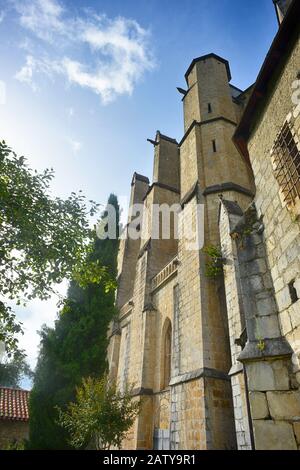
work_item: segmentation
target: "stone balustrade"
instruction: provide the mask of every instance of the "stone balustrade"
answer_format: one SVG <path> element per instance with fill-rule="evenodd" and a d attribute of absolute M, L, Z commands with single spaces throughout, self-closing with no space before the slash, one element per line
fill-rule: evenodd
<path fill-rule="evenodd" d="M 178 258 L 177 256 L 172 259 L 172 261 L 167 264 L 158 274 L 153 277 L 152 282 L 151 290 L 153 291 L 157 289 L 160 286 L 170 277 L 177 271 L 178 264 L 179 264 Z"/>

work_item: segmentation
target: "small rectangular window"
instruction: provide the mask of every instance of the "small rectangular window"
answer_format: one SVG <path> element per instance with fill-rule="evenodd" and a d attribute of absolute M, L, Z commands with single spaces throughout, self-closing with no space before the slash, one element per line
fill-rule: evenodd
<path fill-rule="evenodd" d="M 294 136 L 292 132 L 292 128 L 287 121 L 283 127 L 276 140 L 271 154 L 273 161 L 275 176 L 281 189 L 284 201 L 288 206 L 295 205 L 300 198 L 300 153 Z"/>
<path fill-rule="evenodd" d="M 211 113 L 212 111 L 211 103 L 208 103 L 208 113 Z"/>
<path fill-rule="evenodd" d="M 213 140 L 212 141 L 213 152 L 216 152 L 217 151 L 216 146 L 216 142 L 217 141 Z"/>

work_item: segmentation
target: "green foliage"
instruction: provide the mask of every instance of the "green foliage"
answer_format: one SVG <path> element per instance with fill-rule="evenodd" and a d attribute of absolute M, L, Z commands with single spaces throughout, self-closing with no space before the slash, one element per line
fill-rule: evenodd
<path fill-rule="evenodd" d="M 30 397 L 30 447 L 36 449 L 62 449 L 69 448 L 66 431 L 57 424 L 58 416 L 57 407 L 64 409 L 75 397 L 75 390 L 84 377 L 98 377 L 104 375 L 106 368 L 107 330 L 109 323 L 115 314 L 114 299 L 114 290 L 107 291 L 107 282 L 103 279 L 96 283 L 85 283 L 84 288 L 74 281 L 70 283 L 67 298 L 56 322 L 54 328 L 44 327 L 41 332 L 41 340 L 40 351 L 34 381 L 34 385 Z M 115 286 L 118 240 L 99 240 L 94 233 L 93 250 L 88 254 L 88 261 L 94 263 L 99 262 L 101 266 L 106 266 L 106 270 Z M 116 207 L 118 213 L 118 204 L 116 196 L 111 195 L 108 202 Z"/>
<path fill-rule="evenodd" d="M 6 342 L 6 349 L 8 353 L 13 352 L 18 347 L 15 335 L 21 328 L 11 310 L 4 302 L 5 298 L 11 299 L 19 303 L 38 297 L 42 299 L 48 299 L 53 293 L 53 286 L 66 278 L 80 275 L 87 281 L 97 283 L 103 276 L 107 278 L 107 272 L 98 264 L 92 268 L 86 263 L 88 254 L 93 247 L 92 232 L 89 227 L 88 217 L 96 213 L 98 205 L 90 200 L 88 209 L 84 195 L 72 193 L 66 200 L 50 196 L 50 183 L 54 176 L 53 170 L 46 169 L 42 174 L 32 170 L 27 166 L 25 157 L 19 157 L 2 141 L 0 145 L 0 295 L 2 299 L 0 303 L 0 341 Z"/>
<path fill-rule="evenodd" d="M 231 238 L 235 240 L 239 249 L 244 249 L 244 245 L 245 241 L 252 233 L 254 229 L 256 224 L 259 222 L 257 218 L 257 214 L 255 206 L 252 203 L 247 209 L 244 214 L 240 222 L 236 226 L 234 232 L 231 233 Z"/>
<path fill-rule="evenodd" d="M 26 441 L 24 440 L 10 440 L 12 441 L 8 441 L 4 449 L 5 450 L 25 450 L 26 448 Z"/>
<path fill-rule="evenodd" d="M 76 401 L 69 404 L 66 411 L 59 410 L 59 422 L 62 427 L 66 429 L 70 436 L 70 443 L 76 449 L 86 448 L 89 444 L 99 449 L 109 449 L 113 446 L 119 448 L 128 431 L 131 427 L 140 409 L 140 402 L 135 399 L 132 394 L 132 386 L 127 388 L 122 392 L 118 390 L 115 383 L 110 384 L 107 379 L 107 375 L 100 379 L 94 379 L 89 377 L 83 380 L 81 386 L 76 389 Z"/>
<path fill-rule="evenodd" d="M 25 355 L 20 351 L 14 354 L 14 357 L 10 359 L 6 359 L 6 360 L 0 363 L 0 386 L 11 387 L 15 388 L 20 387 L 20 381 L 25 377 L 31 378 L 33 374 L 25 359 Z"/>
<path fill-rule="evenodd" d="M 209 245 L 203 249 L 203 252 L 208 255 L 209 259 L 209 260 L 206 264 L 206 276 L 210 278 L 215 278 L 223 274 L 223 261 L 221 252 L 219 248 L 215 246 L 211 245 Z"/>
<path fill-rule="evenodd" d="M 16 316 L 10 307 L 6 305 L 0 300 L 0 341 L 4 343 L 5 345 L 6 352 L 9 357 L 20 354 L 18 346 L 18 341 L 17 336 L 18 332 L 23 334 L 21 323 L 16 319 Z"/>

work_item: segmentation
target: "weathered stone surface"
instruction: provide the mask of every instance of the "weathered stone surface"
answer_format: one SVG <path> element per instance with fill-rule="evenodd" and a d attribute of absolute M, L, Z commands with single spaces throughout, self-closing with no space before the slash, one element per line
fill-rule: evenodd
<path fill-rule="evenodd" d="M 296 289 L 298 298 L 300 299 L 300 278 L 298 278 L 294 283 L 294 288 Z"/>
<path fill-rule="evenodd" d="M 274 373 L 271 363 L 264 361 L 248 363 L 246 367 L 248 379 L 248 384 L 249 390 L 254 391 L 259 391 L 276 390 L 276 387 Z"/>
<path fill-rule="evenodd" d="M 300 445 L 300 422 L 297 422 L 293 424 L 294 433 L 296 438 L 297 444 Z"/>
<path fill-rule="evenodd" d="M 269 420 L 254 420 L 253 425 L 255 442 L 255 446 L 256 450 L 297 450 L 297 446 L 294 434 L 292 425 L 286 422 L 276 422 Z"/>
<path fill-rule="evenodd" d="M 289 377 L 288 366 L 287 361 L 281 360 L 275 360 L 271 362 L 272 368 L 274 372 L 275 384 L 276 390 L 287 390 L 290 388 Z"/>
<path fill-rule="evenodd" d="M 287 286 L 279 292 L 276 297 L 278 306 L 280 312 L 288 308 L 291 303 L 291 298 L 288 286 Z"/>
<path fill-rule="evenodd" d="M 271 416 L 275 419 L 300 419 L 300 392 L 298 391 L 279 392 L 267 392 L 267 398 Z"/>
<path fill-rule="evenodd" d="M 269 412 L 267 403 L 266 394 L 261 392 L 250 392 L 249 394 L 252 420 L 253 419 L 264 419 L 268 417 L 269 416 Z"/>

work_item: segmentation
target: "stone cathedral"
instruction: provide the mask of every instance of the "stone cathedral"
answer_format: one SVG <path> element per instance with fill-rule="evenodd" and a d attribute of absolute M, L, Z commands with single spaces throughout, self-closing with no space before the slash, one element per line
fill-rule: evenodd
<path fill-rule="evenodd" d="M 183 102 L 184 133 L 180 142 L 159 132 L 153 140 L 154 160 L 152 182 L 136 172 L 132 177 L 130 206 L 141 204 L 146 215 L 137 228 L 139 237 L 121 239 L 118 263 L 118 287 L 116 299 L 119 315 L 110 328 L 108 354 L 110 377 L 123 387 L 125 383 L 134 384 L 134 395 L 142 399 L 141 412 L 123 444 L 125 449 L 300 449 L 300 126 L 300 46 L 299 35 L 300 1 L 274 0 L 279 28 L 254 85 L 244 91 L 231 84 L 230 66 L 227 60 L 212 53 L 193 59 L 185 74 L 186 89 L 179 88 Z M 170 237 L 152 237 L 153 207 L 157 205 L 179 206 L 178 224 L 193 227 L 196 223 L 197 206 L 203 207 L 204 244 L 201 248 L 188 249 L 186 237 L 175 237 L 173 218 Z M 126 231 L 135 221 L 136 216 L 130 209 Z"/>

